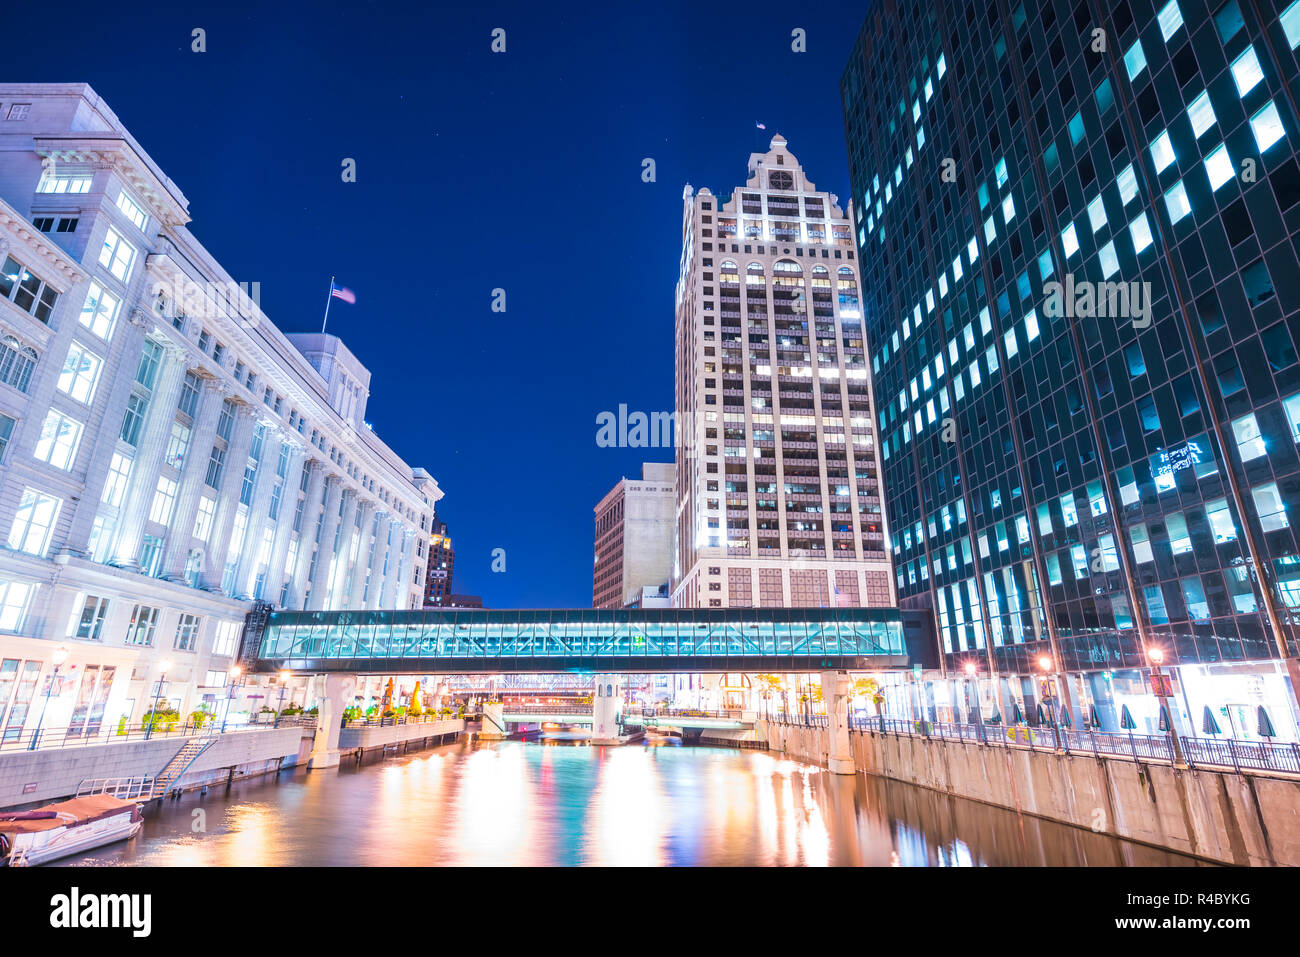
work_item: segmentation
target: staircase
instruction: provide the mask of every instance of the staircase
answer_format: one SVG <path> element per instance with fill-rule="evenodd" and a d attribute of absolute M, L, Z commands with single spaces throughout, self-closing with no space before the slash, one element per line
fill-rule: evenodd
<path fill-rule="evenodd" d="M 218 739 L 216 735 L 188 738 L 185 744 L 160 772 L 154 777 L 152 790 L 148 797 L 158 798 L 166 795 L 201 754 Z"/>

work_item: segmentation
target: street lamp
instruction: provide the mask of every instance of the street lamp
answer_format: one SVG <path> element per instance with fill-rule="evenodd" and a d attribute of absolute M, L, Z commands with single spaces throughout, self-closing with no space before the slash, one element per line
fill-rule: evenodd
<path fill-rule="evenodd" d="M 236 694 L 237 687 L 241 684 L 240 679 L 242 671 L 239 665 L 233 665 L 230 671 L 231 682 L 228 686 L 227 702 L 225 711 L 223 715 L 223 720 L 221 728 L 221 733 L 225 733 L 228 719 L 229 712 L 233 706 L 233 700 Z"/>
<path fill-rule="evenodd" d="M 971 692 L 971 701 L 968 705 L 968 713 L 973 707 L 976 717 L 976 725 L 982 725 L 982 709 L 979 697 L 979 688 L 977 676 L 978 667 L 974 661 L 968 660 L 963 667 L 969 682 L 967 690 Z"/>
<path fill-rule="evenodd" d="M 69 657 L 70 653 L 66 646 L 60 645 L 52 654 L 51 658 L 54 668 L 51 676 L 38 722 L 33 734 L 29 750 L 35 750 L 38 745 L 39 736 L 54 684 L 57 679 L 61 667 Z"/>
<path fill-rule="evenodd" d="M 1152 689 L 1157 699 L 1159 710 L 1167 717 L 1168 731 L 1176 764 L 1185 764 L 1177 732 L 1174 724 L 1170 702 L 1172 695 L 1172 685 L 1169 677 L 1163 674 L 1161 668 L 1164 658 L 1164 650 L 1157 646 L 1151 646 L 1146 649 L 1147 657 L 1152 667 Z"/>
<path fill-rule="evenodd" d="M 279 672 L 280 688 L 278 706 L 277 704 L 276 715 L 273 727 L 278 728 L 288 681 L 291 673 L 286 669 Z"/>
<path fill-rule="evenodd" d="M 156 724 L 158 719 L 158 704 L 161 699 L 165 685 L 165 676 L 170 667 L 171 662 L 167 659 L 163 659 L 160 663 L 160 673 L 155 700 L 150 714 L 150 718 L 147 723 L 145 739 L 149 739 Z"/>

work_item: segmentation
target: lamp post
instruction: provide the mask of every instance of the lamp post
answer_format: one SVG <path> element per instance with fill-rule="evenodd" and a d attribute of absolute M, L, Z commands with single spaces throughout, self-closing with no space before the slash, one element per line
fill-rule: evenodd
<path fill-rule="evenodd" d="M 1167 716 L 1168 730 L 1175 762 L 1180 765 L 1186 764 L 1184 758 L 1172 714 L 1172 709 L 1169 703 L 1172 696 L 1172 686 L 1169 677 L 1163 674 L 1161 668 L 1164 656 L 1162 648 L 1151 646 L 1146 649 L 1147 657 L 1152 667 L 1152 689 L 1157 699 L 1158 707 Z"/>
<path fill-rule="evenodd" d="M 165 685 L 165 676 L 170 667 L 170 660 L 164 659 L 160 664 L 160 676 L 158 681 L 155 699 L 150 713 L 150 717 L 146 728 L 146 740 L 150 738 L 155 725 L 158 719 L 158 704 L 161 699 Z"/>
<path fill-rule="evenodd" d="M 233 700 L 236 694 L 237 687 L 241 684 L 240 679 L 242 671 L 239 665 L 234 665 L 231 669 L 231 682 L 228 687 L 227 701 L 220 733 L 225 733 L 229 714 L 229 712 L 233 706 Z"/>
<path fill-rule="evenodd" d="M 974 661 L 967 661 L 963 667 L 969 682 L 968 689 L 972 692 L 973 709 L 976 716 L 976 723 L 979 729 L 980 737 L 983 742 L 983 730 L 982 707 L 979 696 L 979 688 L 977 675 L 978 667 Z M 968 704 L 968 712 L 972 710 L 972 706 Z"/>
<path fill-rule="evenodd" d="M 1055 675 L 1053 659 L 1049 656 L 1045 655 L 1040 657 L 1039 664 L 1045 674 L 1043 681 L 1043 692 L 1042 696 L 1048 705 L 1048 720 L 1052 728 L 1056 750 L 1061 750 L 1061 742 L 1056 712 Z"/>
<path fill-rule="evenodd" d="M 70 653 L 66 647 L 61 645 L 53 652 L 51 660 L 54 666 L 45 697 L 38 723 L 33 733 L 30 750 L 36 750 L 38 746 L 39 736 L 54 684 L 58 677 L 61 666 L 68 658 Z"/>
<path fill-rule="evenodd" d="M 283 707 L 283 703 L 286 691 L 286 684 L 290 676 L 290 672 L 286 669 L 279 673 L 280 684 L 279 699 L 276 711 L 276 715 L 273 727 L 278 728 Z"/>

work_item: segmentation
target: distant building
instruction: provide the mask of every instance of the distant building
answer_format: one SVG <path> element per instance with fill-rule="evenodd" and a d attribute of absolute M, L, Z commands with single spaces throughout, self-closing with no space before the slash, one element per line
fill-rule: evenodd
<path fill-rule="evenodd" d="M 654 590 L 668 580 L 671 570 L 673 522 L 675 502 L 675 466 L 671 463 L 643 463 L 641 480 L 624 478 L 595 506 L 595 566 L 593 574 L 593 608 L 622 608 L 641 597 L 643 587 L 650 586 Z"/>
<path fill-rule="evenodd" d="M 454 594 L 447 597 L 446 607 L 453 608 L 484 608 L 481 596 L 472 595 Z"/>
<path fill-rule="evenodd" d="M 766 151 L 750 154 L 744 185 L 726 194 L 684 190 L 681 269 L 676 291 L 676 409 L 679 427 L 690 436 L 677 455 L 676 546 L 672 573 L 673 605 L 680 607 L 769 607 L 890 606 L 895 602 L 882 513 L 874 410 L 865 352 L 852 219 L 835 195 L 815 188 L 782 136 L 775 135 Z"/>
<path fill-rule="evenodd" d="M 667 608 L 672 607 L 668 584 L 666 582 L 659 586 L 645 586 L 625 604 L 624 608 Z"/>
<path fill-rule="evenodd" d="M 454 562 L 454 548 L 445 523 L 435 518 L 429 542 L 424 603 L 424 607 L 441 607 L 446 605 L 451 593 Z"/>

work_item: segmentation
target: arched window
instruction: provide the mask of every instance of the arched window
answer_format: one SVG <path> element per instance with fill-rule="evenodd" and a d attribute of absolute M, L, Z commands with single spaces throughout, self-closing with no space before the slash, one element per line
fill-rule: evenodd
<path fill-rule="evenodd" d="M 30 347 L 26 346 L 12 335 L 5 335 L 0 341 L 0 381 L 22 392 L 27 391 L 34 368 L 39 358 L 38 353 Z"/>
<path fill-rule="evenodd" d="M 778 273 L 802 274 L 802 267 L 793 260 L 783 259 L 777 261 L 774 265 L 774 271 Z"/>
<path fill-rule="evenodd" d="M 746 272 L 746 284 L 749 286 L 764 286 L 766 282 L 763 266 L 758 262 L 748 264 Z"/>

